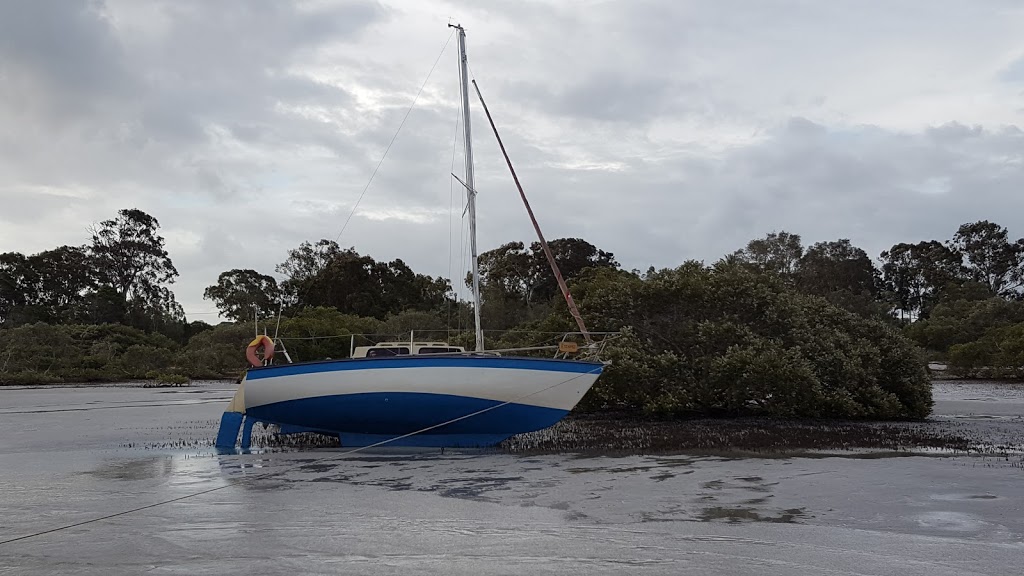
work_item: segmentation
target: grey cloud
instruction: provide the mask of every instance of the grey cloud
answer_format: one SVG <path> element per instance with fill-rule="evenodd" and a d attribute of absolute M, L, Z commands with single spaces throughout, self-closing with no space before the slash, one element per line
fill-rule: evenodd
<path fill-rule="evenodd" d="M 1024 83 L 1024 55 L 1022 55 L 1002 70 L 999 76 L 1002 81 L 1014 83 Z"/>
<path fill-rule="evenodd" d="M 449 12 L 468 27 L 471 63 L 547 237 L 580 236 L 615 254 L 626 267 L 673 266 L 690 257 L 711 261 L 772 230 L 789 229 L 810 242 L 847 237 L 874 256 L 894 242 L 947 237 L 964 221 L 988 217 L 1024 236 L 1023 118 L 996 84 L 1013 80 L 1014 66 L 988 86 L 943 85 L 940 96 L 985 89 L 1006 112 L 998 122 L 978 121 L 970 108 L 933 107 L 931 73 L 962 77 L 1013 42 L 1012 18 L 960 3 L 924 11 L 920 6 L 879 11 L 855 2 L 815 3 L 782 0 L 732 8 L 713 2 L 503 2 L 384 6 L 368 1 L 332 3 L 127 1 L 10 3 L 0 3 L 0 219 L 0 250 L 33 251 L 86 240 L 85 226 L 134 205 L 159 217 L 181 277 L 174 289 L 190 313 L 212 308 L 200 296 L 221 270 L 250 267 L 269 273 L 301 241 L 336 237 L 446 35 L 445 18 L 427 22 L 424 12 Z M 450 194 L 454 193 L 453 219 L 460 222 L 462 192 L 449 176 L 458 107 L 453 42 L 340 243 L 381 259 L 402 258 L 420 272 L 448 276 L 450 259 L 460 257 L 459 230 L 448 230 Z M 534 235 L 489 129 L 474 100 L 481 248 Z M 915 101 L 920 98 L 923 121 L 897 127 L 872 117 L 873 109 Z M 956 58 L 947 57 L 951 29 L 966 39 Z M 927 53 L 921 63 L 899 57 Z"/>
<path fill-rule="evenodd" d="M 732 208 L 720 214 L 717 225 L 727 229 L 734 212 L 746 214 L 745 236 L 730 234 L 735 248 L 747 239 L 781 227 L 793 231 L 812 241 L 849 237 L 875 256 L 895 242 L 948 238 L 959 223 L 982 218 L 994 219 L 1024 234 L 1024 218 L 1008 207 L 1024 204 L 1011 190 L 1024 188 L 1024 136 L 1016 128 L 988 131 L 950 125 L 916 135 L 892 132 L 876 127 L 864 127 L 854 130 L 827 130 L 820 126 L 809 130 L 805 120 L 793 121 L 760 144 L 735 153 L 727 162 L 738 176 L 727 193 Z M 937 180 L 946 183 L 940 190 L 931 189 L 925 184 Z M 717 252 L 722 253 L 730 247 L 719 245 Z"/>
<path fill-rule="evenodd" d="M 124 58 L 124 52 L 106 15 L 102 3 L 84 0 L 40 0 L 36 2 L 0 2 L 0 73 L 8 87 L 20 88 L 20 94 L 7 90 L 0 96 L 8 105 L 17 104 L 28 107 L 51 103 L 43 109 L 50 115 L 70 112 L 87 114 L 95 100 L 106 100 L 111 93 L 126 89 L 132 82 Z"/>
<path fill-rule="evenodd" d="M 534 94 L 533 102 L 550 112 L 557 115 L 604 121 L 628 123 L 641 121 L 648 122 L 667 114 L 677 114 L 690 111 L 684 104 L 684 96 L 695 93 L 695 86 L 681 84 L 665 77 L 642 77 L 610 71 L 600 71 L 558 92 L 547 90 L 541 85 L 527 86 L 525 92 Z"/>
<path fill-rule="evenodd" d="M 277 2 L 158 2 L 146 4 L 163 22 L 160 33 L 139 33 L 133 26 L 148 32 L 146 19 L 125 17 L 118 9 L 141 4 L 43 2 L 3 4 L 0 25 L 11 28 L 0 46 L 0 62 L 30 79 L 21 96 L 0 93 L 0 120 L 13 128 L 0 136 L 0 148 L 8 159 L 12 178 L 26 177 L 43 184 L 60 185 L 77 182 L 108 189 L 115 181 L 144 183 L 143 192 L 158 192 L 153 185 L 178 191 L 205 190 L 218 199 L 250 187 L 251 169 L 217 159 L 220 142 L 211 136 L 210 127 L 221 126 L 240 139 L 264 148 L 318 146 L 342 157 L 351 157 L 356 149 L 351 141 L 330 125 L 288 114 L 277 105 L 313 104 L 326 107 L 347 106 L 352 100 L 346 91 L 294 72 L 291 68 L 326 41 L 351 42 L 364 27 L 385 17 L 387 10 L 373 2 L 351 2 L 308 10 Z"/>
<path fill-rule="evenodd" d="M 210 121 L 229 122 L 260 116 L 273 118 L 275 103 L 319 102 L 332 105 L 345 105 L 350 97 L 342 90 L 293 73 L 287 68 L 328 39 L 338 42 L 352 39 L 362 28 L 384 16 L 384 10 L 372 2 L 354 2 L 304 12 L 287 2 L 173 2 L 153 4 L 166 20 L 166 29 L 158 36 L 130 35 L 132 22 L 121 22 L 122 31 L 111 25 L 110 8 L 97 2 L 73 4 L 45 1 L 29 3 L 4 3 L 7 14 L 0 14 L 2 35 L 10 37 L 0 45 L 2 61 L 46 78 L 49 83 L 35 96 L 64 95 L 60 102 L 74 107 L 91 103 L 92 119 L 118 123 L 144 135 L 145 140 L 167 140 L 178 143 L 203 139 L 203 126 Z M 34 118 L 58 129 L 70 127 L 52 121 L 55 111 L 48 108 Z"/>
<path fill-rule="evenodd" d="M 847 237 L 874 256 L 897 242 L 949 238 L 960 223 L 988 217 L 1010 228 L 1011 233 L 1024 236 L 1024 196 L 1024 135 L 1015 128 L 989 130 L 950 125 L 917 134 L 906 134 L 869 126 L 848 130 L 831 129 L 796 117 L 772 131 L 759 143 L 734 149 L 720 159 L 680 157 L 638 165 L 619 173 L 541 168 L 524 161 L 519 169 L 525 180 L 545 183 L 534 187 L 532 199 L 549 236 L 581 234 L 603 248 L 615 252 L 626 267 L 674 266 L 691 257 L 711 261 L 770 231 L 783 229 L 802 234 L 807 243 Z M 523 208 L 504 194 L 494 210 L 511 215 L 499 237 L 510 238 Z M 937 179 L 946 182 L 944 191 L 927 190 L 924 183 Z"/>

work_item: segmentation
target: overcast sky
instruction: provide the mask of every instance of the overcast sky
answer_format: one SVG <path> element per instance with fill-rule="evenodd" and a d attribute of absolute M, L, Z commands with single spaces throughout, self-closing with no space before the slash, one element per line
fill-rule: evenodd
<path fill-rule="evenodd" d="M 1020 0 L 771 0 L 348 2 L 69 0 L 0 1 L 0 250 L 33 253 L 64 244 L 85 244 L 88 226 L 133 206 L 157 216 L 180 278 L 173 288 L 191 319 L 216 320 L 201 292 L 224 270 L 251 267 L 267 274 L 302 240 L 335 239 L 422 82 L 450 36 L 449 18 L 467 28 L 469 60 L 547 237 L 581 237 L 613 253 L 626 268 L 674 266 L 691 257 L 711 262 L 772 230 L 788 230 L 811 242 L 847 237 L 874 257 L 896 242 L 949 238 L 960 223 L 988 218 L 1008 227 L 1013 237 L 1024 236 L 1024 7 Z M 378 259 L 402 258 L 420 273 L 460 276 L 461 191 L 456 189 L 453 226 L 451 176 L 458 109 L 457 45 L 452 39 L 404 128 L 339 242 Z M 533 233 L 482 113 L 473 102 L 481 250 L 512 240 L 532 241 Z"/>

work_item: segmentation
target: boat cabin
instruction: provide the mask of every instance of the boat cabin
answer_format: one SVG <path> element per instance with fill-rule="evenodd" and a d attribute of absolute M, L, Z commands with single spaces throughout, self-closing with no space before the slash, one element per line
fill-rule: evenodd
<path fill-rule="evenodd" d="M 359 346 L 354 349 L 351 358 L 383 357 L 402 355 L 442 354 L 465 353 L 464 347 L 452 346 L 444 342 L 382 342 L 372 346 Z"/>

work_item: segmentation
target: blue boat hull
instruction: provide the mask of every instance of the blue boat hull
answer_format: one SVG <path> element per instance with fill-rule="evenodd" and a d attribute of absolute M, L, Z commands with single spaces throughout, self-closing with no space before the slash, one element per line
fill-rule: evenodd
<path fill-rule="evenodd" d="M 338 395 L 286 401 L 247 409 L 246 416 L 259 421 L 282 425 L 284 432 L 315 431 L 338 436 L 343 446 L 367 446 L 410 434 L 414 434 L 387 442 L 394 446 L 426 446 L 475 447 L 492 446 L 516 434 L 543 429 L 556 423 L 566 415 L 566 410 L 511 403 L 503 405 L 499 401 L 448 395 L 403 392 L 399 393 L 370 393 Z"/>

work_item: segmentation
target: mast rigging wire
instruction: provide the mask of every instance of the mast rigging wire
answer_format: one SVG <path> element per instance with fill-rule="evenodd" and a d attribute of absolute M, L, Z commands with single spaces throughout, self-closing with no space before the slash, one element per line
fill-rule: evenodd
<path fill-rule="evenodd" d="M 375 167 L 347 217 L 341 229 L 335 238 L 334 242 L 337 243 L 343 235 L 377 173 L 382 164 L 403 128 L 432 74 L 447 48 L 454 34 L 454 29 L 449 36 L 412 101 L 396 131 L 392 137 Z M 301 295 L 296 301 L 301 300 L 309 290 L 311 285 L 307 284 L 304 288 Z M 289 279 L 294 279 L 294 276 L 289 275 Z"/>
<path fill-rule="evenodd" d="M 454 30 L 448 38 L 431 68 L 416 94 L 412 102 L 406 112 L 399 126 L 374 169 L 369 179 L 352 208 L 342 228 L 336 237 L 334 242 L 338 241 L 346 229 L 354 214 L 366 193 L 379 169 L 409 117 L 421 94 L 454 35 Z"/>
<path fill-rule="evenodd" d="M 453 296 L 457 298 L 455 290 L 454 282 L 452 278 L 452 260 L 454 248 L 452 227 L 454 222 L 453 216 L 454 210 L 454 182 L 449 178 L 450 186 L 449 223 L 449 232 L 448 277 L 452 290 Z M 451 169 L 453 173 L 458 145 L 458 134 L 461 121 L 462 115 L 458 113 L 456 121 L 453 139 Z M 446 324 L 448 331 L 448 335 L 447 339 L 451 341 L 451 314 L 452 304 L 450 299 L 446 298 L 447 302 L 447 320 Z M 456 305 L 458 304 L 458 300 L 456 300 Z"/>

